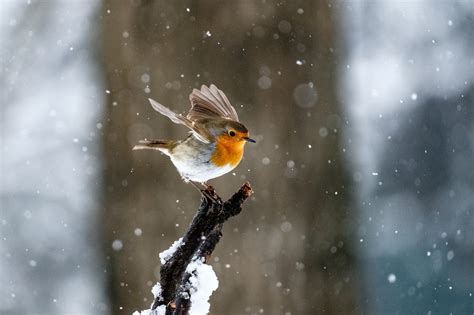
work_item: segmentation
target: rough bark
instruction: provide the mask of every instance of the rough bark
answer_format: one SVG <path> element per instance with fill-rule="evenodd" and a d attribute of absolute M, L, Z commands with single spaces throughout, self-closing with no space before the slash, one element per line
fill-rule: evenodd
<path fill-rule="evenodd" d="M 222 236 L 221 230 L 225 221 L 241 212 L 241 204 L 253 193 L 249 183 L 245 183 L 230 199 L 225 202 L 216 194 L 214 189 L 210 187 L 204 191 L 200 206 L 187 231 L 182 239 L 182 243 L 173 254 L 160 269 L 160 283 L 162 290 L 162 294 L 154 300 L 152 307 L 154 309 L 161 305 L 167 305 L 167 314 L 186 314 L 190 307 L 190 295 L 187 291 L 189 287 L 187 283 L 191 275 L 184 272 L 191 261 L 199 259 L 207 260 Z"/>
<path fill-rule="evenodd" d="M 224 224 L 220 223 L 212 230 L 206 238 L 201 244 L 195 256 L 193 257 L 193 261 L 202 260 L 207 263 L 210 256 L 214 250 L 217 244 L 222 236 L 222 230 Z M 180 285 L 176 295 L 174 315 L 183 315 L 187 314 L 190 309 L 191 305 L 189 297 L 191 293 L 189 280 L 192 275 L 191 273 L 186 273 L 183 278 Z"/>

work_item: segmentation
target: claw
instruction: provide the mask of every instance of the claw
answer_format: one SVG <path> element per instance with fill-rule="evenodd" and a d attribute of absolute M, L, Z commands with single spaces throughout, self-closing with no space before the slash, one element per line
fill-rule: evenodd
<path fill-rule="evenodd" d="M 196 188 L 201 194 L 209 199 L 215 201 L 213 202 L 219 203 L 221 202 L 220 198 L 217 196 L 213 187 L 205 182 L 201 182 L 198 184 L 198 183 L 190 180 L 186 178 L 183 178 L 186 182 L 192 184 L 192 186 Z M 198 186 L 201 185 L 202 185 L 202 187 Z"/>

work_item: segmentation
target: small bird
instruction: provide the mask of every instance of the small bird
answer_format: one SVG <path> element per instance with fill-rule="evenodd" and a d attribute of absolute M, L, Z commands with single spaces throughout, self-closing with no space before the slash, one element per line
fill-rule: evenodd
<path fill-rule="evenodd" d="M 211 83 L 210 87 L 202 85 L 200 90 L 194 89 L 190 95 L 191 108 L 186 116 L 178 114 L 161 104 L 149 98 L 149 100 L 153 108 L 160 113 L 169 118 L 172 122 L 186 126 L 191 130 L 189 136 L 183 140 L 142 140 L 132 150 L 149 149 L 158 150 L 169 156 L 172 162 L 185 182 L 197 182 L 207 187 L 207 181 L 225 174 L 237 167 L 243 156 L 245 142 L 257 142 L 250 138 L 248 129 L 240 122 L 237 113 L 224 93 Z"/>

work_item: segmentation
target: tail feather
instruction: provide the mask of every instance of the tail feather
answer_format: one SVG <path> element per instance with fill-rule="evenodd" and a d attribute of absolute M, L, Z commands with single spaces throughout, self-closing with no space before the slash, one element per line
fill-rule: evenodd
<path fill-rule="evenodd" d="M 140 140 L 138 145 L 135 145 L 132 150 L 140 150 L 145 149 L 158 150 L 166 154 L 169 154 L 170 150 L 175 147 L 175 146 L 177 142 L 172 140 L 162 140 L 158 139 L 148 140 L 144 139 L 146 140 Z"/>

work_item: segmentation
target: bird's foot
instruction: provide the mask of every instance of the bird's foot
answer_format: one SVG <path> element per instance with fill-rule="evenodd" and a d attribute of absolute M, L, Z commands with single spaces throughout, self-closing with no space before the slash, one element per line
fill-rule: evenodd
<path fill-rule="evenodd" d="M 221 201 L 220 197 L 216 194 L 215 190 L 212 186 L 207 184 L 206 182 L 202 182 L 198 183 L 190 180 L 187 181 L 192 184 L 203 196 L 217 203 L 221 203 Z"/>
<path fill-rule="evenodd" d="M 220 200 L 220 199 L 216 193 L 214 188 L 210 185 L 206 184 L 208 183 L 202 182 L 204 183 L 200 183 L 206 188 L 202 190 L 201 189 L 201 193 L 211 199 L 217 202 Z"/>
<path fill-rule="evenodd" d="M 215 204 L 221 204 L 223 203 L 221 198 L 216 194 L 214 190 L 210 191 L 206 189 L 201 191 L 202 196 L 203 196 L 207 199 L 211 201 Z"/>

